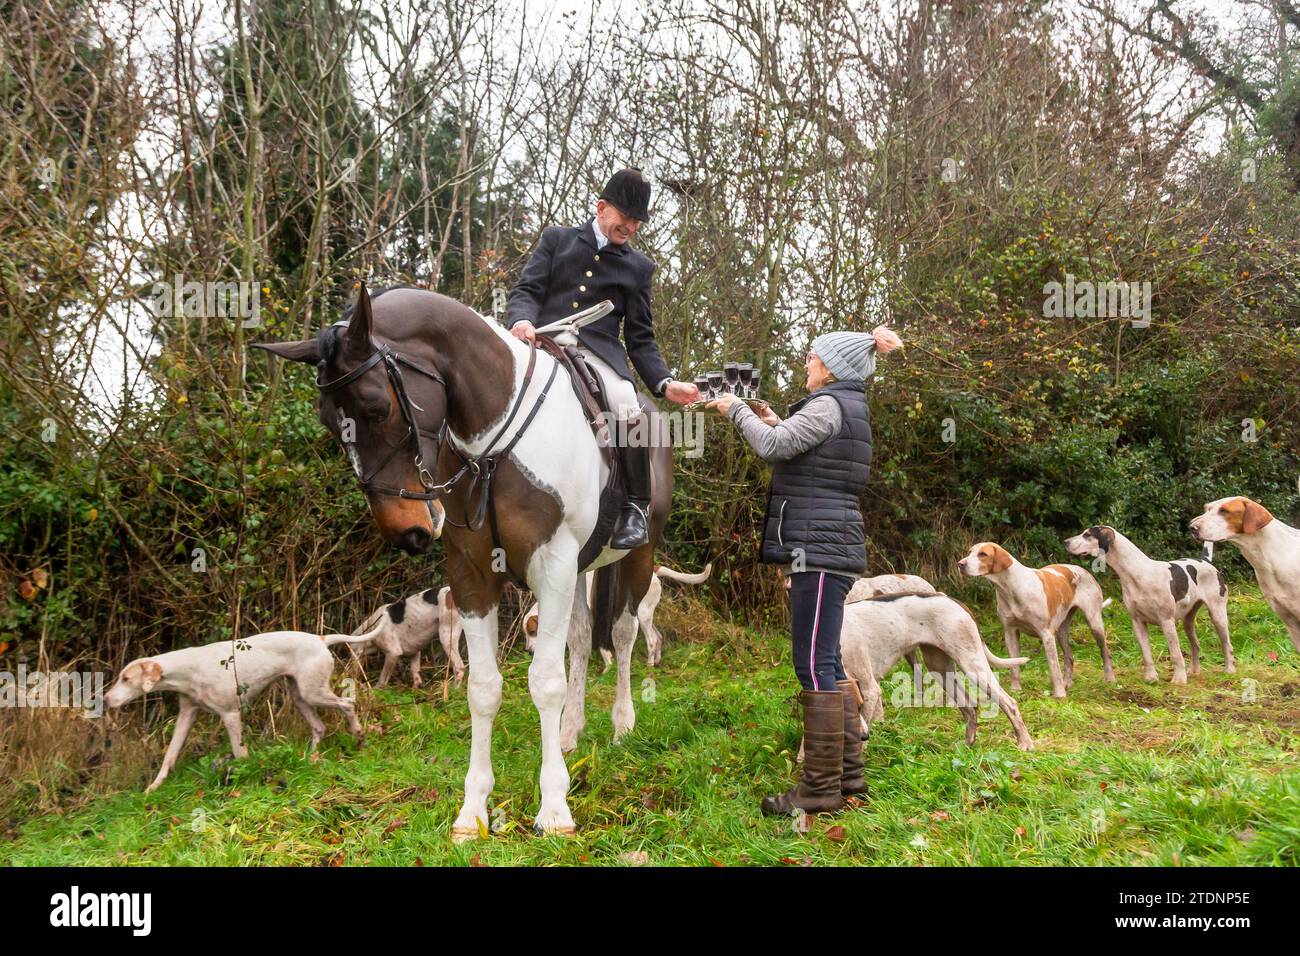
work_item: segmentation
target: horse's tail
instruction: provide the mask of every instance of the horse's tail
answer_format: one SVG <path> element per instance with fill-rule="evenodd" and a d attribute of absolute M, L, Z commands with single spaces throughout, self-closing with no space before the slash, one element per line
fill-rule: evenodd
<path fill-rule="evenodd" d="M 621 569 L 622 561 L 616 561 L 600 568 L 595 571 L 592 611 L 592 644 L 594 649 L 613 651 L 612 633 L 613 625 L 619 614 L 618 599 L 623 590 Z"/>

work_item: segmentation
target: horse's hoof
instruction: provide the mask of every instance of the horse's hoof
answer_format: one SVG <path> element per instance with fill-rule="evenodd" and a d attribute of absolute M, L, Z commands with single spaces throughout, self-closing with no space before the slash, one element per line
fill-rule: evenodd
<path fill-rule="evenodd" d="M 454 844 L 462 844 L 480 838 L 480 832 L 478 826 L 468 827 L 453 826 L 451 833 L 451 839 Z"/>
<path fill-rule="evenodd" d="M 571 825 L 569 826 L 563 826 L 547 829 L 538 824 L 534 824 L 534 830 L 539 837 L 552 836 L 559 836 L 567 838 L 574 838 L 576 835 L 576 827 Z"/>

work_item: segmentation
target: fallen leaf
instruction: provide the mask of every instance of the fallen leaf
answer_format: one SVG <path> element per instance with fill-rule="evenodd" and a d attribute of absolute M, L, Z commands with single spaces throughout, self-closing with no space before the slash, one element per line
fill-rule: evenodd
<path fill-rule="evenodd" d="M 948 812 L 941 810 L 937 810 L 930 814 L 932 820 L 939 822 L 950 820 L 950 816 Z"/>
<path fill-rule="evenodd" d="M 480 854 L 476 853 L 470 859 L 468 864 L 472 867 L 484 867 L 488 865 L 482 862 Z"/>
<path fill-rule="evenodd" d="M 383 832 L 383 836 L 388 836 L 397 830 L 406 826 L 407 822 L 404 818 L 398 817 L 389 823 Z"/>
<path fill-rule="evenodd" d="M 1099 787 L 1102 792 L 1104 792 L 1108 789 L 1109 785 L 1107 782 L 1103 781 L 1104 782 L 1100 782 Z"/>
<path fill-rule="evenodd" d="M 644 850 L 626 851 L 620 855 L 620 859 L 631 865 L 642 866 L 649 863 L 649 855 Z"/>
<path fill-rule="evenodd" d="M 826 833 L 827 838 L 834 842 L 844 842 L 846 838 L 846 832 L 843 826 L 837 825 L 829 828 Z"/>
<path fill-rule="evenodd" d="M 1016 828 L 1015 832 L 1017 836 L 1023 838 L 1026 834 L 1026 830 L 1022 825 Z"/>
<path fill-rule="evenodd" d="M 20 582 L 19 589 L 19 593 L 22 598 L 29 601 L 33 599 L 37 593 L 35 586 L 28 579 L 24 579 Z"/>
<path fill-rule="evenodd" d="M 38 568 L 31 572 L 31 578 L 33 582 L 38 589 L 45 589 L 48 584 L 48 573 L 43 569 Z"/>

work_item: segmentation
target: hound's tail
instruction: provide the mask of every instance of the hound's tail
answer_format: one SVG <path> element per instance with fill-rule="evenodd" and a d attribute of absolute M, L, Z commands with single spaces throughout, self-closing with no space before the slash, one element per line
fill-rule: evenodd
<path fill-rule="evenodd" d="M 352 633 L 356 635 L 364 634 L 378 627 L 382 618 L 387 611 L 388 605 L 383 605 L 369 616 L 364 622 L 355 629 Z"/>
<path fill-rule="evenodd" d="M 335 634 L 322 635 L 322 640 L 327 648 L 343 643 L 353 644 L 362 643 L 372 640 L 382 631 L 382 626 L 359 634 L 349 635 Z"/>
<path fill-rule="evenodd" d="M 1016 666 L 1021 666 L 1026 665 L 1029 661 L 1029 657 L 1002 658 L 993 654 L 988 647 L 981 642 L 986 659 L 991 666 L 1002 669 L 1007 669 Z"/>
<path fill-rule="evenodd" d="M 686 584 L 699 584 L 708 579 L 711 573 L 712 565 L 710 561 L 702 571 L 696 574 L 690 574 L 673 570 L 664 566 L 656 565 L 654 573 L 658 577 Z"/>
<path fill-rule="evenodd" d="M 974 626 L 975 632 L 987 661 L 991 666 L 1002 669 L 1026 665 L 1030 660 L 1026 657 L 1002 658 L 994 655 L 984 642 L 980 632 L 978 622 L 972 610 L 963 602 L 950 598 L 966 612 Z"/>
<path fill-rule="evenodd" d="M 1113 603 L 1113 598 L 1105 598 L 1101 604 L 1101 608 L 1104 609 L 1109 606 Z"/>

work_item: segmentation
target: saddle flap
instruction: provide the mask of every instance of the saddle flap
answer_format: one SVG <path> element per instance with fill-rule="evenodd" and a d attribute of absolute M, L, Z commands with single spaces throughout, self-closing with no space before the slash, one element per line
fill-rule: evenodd
<path fill-rule="evenodd" d="M 538 334 L 536 338 L 538 347 L 553 357 L 567 373 L 579 402 L 603 452 L 608 452 L 612 445 L 608 424 L 610 407 L 599 378 L 588 365 L 584 357 L 573 345 L 562 345 L 547 335 Z"/>

